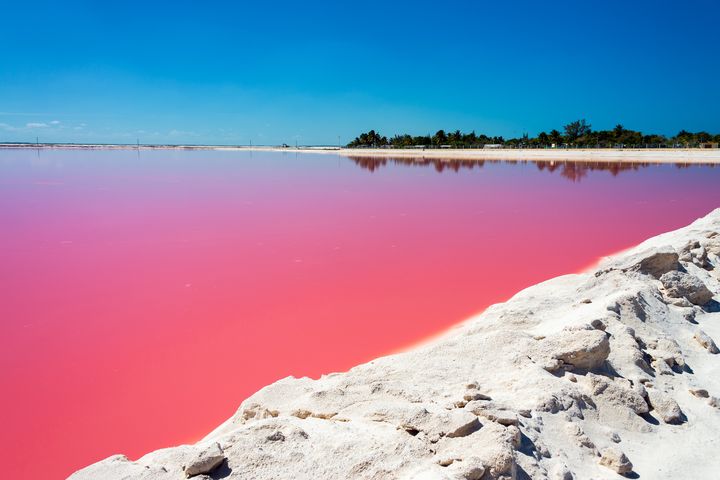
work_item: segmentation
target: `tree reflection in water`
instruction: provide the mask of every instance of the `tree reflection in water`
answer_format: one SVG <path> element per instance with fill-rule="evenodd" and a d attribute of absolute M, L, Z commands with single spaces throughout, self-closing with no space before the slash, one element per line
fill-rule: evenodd
<path fill-rule="evenodd" d="M 431 166 L 439 173 L 449 170 L 456 172 L 462 169 L 482 168 L 486 161 L 509 164 L 535 164 L 539 170 L 552 173 L 559 170 L 561 176 L 573 182 L 578 182 L 590 172 L 599 171 L 607 171 L 616 176 L 623 172 L 634 171 L 651 166 L 663 164 L 650 162 L 592 162 L 537 160 L 495 160 L 473 159 L 430 158 L 422 157 L 386 157 L 364 156 L 349 156 L 348 158 L 357 165 L 372 172 L 390 164 L 399 165 L 425 167 Z M 715 167 L 717 164 L 693 163 L 674 163 L 676 168 L 688 168 L 692 166 L 704 166 Z"/>

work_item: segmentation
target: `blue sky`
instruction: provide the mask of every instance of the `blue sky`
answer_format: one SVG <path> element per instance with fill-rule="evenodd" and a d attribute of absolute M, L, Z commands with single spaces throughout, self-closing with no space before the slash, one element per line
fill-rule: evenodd
<path fill-rule="evenodd" d="M 252 144 L 326 144 L 345 143 L 361 131 L 374 128 L 386 135 L 405 132 L 422 135 L 444 127 L 512 137 L 558 127 L 576 118 L 585 117 L 596 128 L 610 128 L 619 122 L 630 128 L 672 134 L 681 128 L 720 132 L 720 4 L 716 1 L 531 1 L 361 2 L 208 2 L 202 1 L 144 2 L 3 2 L 3 27 L 0 38 L 0 141 L 39 141 L 185 143 Z"/>

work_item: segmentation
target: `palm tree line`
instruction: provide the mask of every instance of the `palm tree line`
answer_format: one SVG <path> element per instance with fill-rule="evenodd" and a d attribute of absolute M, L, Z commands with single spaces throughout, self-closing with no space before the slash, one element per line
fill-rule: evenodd
<path fill-rule="evenodd" d="M 489 136 L 484 134 L 466 133 L 456 130 L 450 133 L 440 129 L 433 135 L 414 136 L 407 134 L 397 134 L 390 138 L 383 136 L 374 130 L 361 134 L 348 144 L 347 148 L 482 148 L 488 145 L 509 148 L 678 148 L 687 148 L 705 146 L 713 146 L 720 141 L 720 134 L 713 135 L 704 131 L 694 132 L 683 130 L 671 137 L 659 134 L 643 134 L 643 132 L 629 129 L 620 124 L 611 130 L 592 130 L 591 126 L 584 118 L 562 126 L 562 132 L 554 129 L 549 132 L 543 131 L 533 138 L 526 134 L 519 138 L 506 139 L 501 136 Z"/>

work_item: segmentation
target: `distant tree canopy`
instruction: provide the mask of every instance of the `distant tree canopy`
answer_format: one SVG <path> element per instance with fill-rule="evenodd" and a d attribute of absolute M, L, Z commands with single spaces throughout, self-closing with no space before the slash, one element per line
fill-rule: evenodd
<path fill-rule="evenodd" d="M 639 131 L 629 130 L 619 123 L 611 130 L 603 130 L 593 131 L 590 124 L 584 119 L 580 119 L 563 126 L 561 131 L 554 129 L 547 133 L 543 131 L 533 138 L 526 134 L 519 138 L 504 139 L 500 136 L 490 136 L 474 132 L 464 133 L 459 130 L 448 132 L 440 130 L 431 135 L 414 136 L 407 134 L 397 134 L 388 139 L 374 130 L 361 134 L 348 144 L 348 148 L 411 148 L 416 147 L 439 148 L 481 148 L 490 144 L 519 148 L 574 147 L 593 147 L 598 148 L 621 147 L 691 147 L 710 142 L 720 142 L 720 134 L 713 135 L 703 131 L 694 133 L 683 130 L 673 137 L 656 134 L 644 134 Z"/>
<path fill-rule="evenodd" d="M 380 136 L 374 130 L 361 134 L 348 144 L 348 148 L 367 147 L 385 147 L 402 148 L 419 146 L 436 147 L 450 147 L 459 148 L 467 146 L 481 146 L 487 144 L 504 144 L 504 137 L 489 137 L 485 135 L 476 135 L 474 131 L 469 133 L 462 133 L 459 129 L 453 132 L 447 133 L 443 130 L 439 130 L 434 135 L 416 136 L 412 136 L 407 134 L 397 135 L 389 139 Z"/>
<path fill-rule="evenodd" d="M 352 141 L 347 147 L 357 147 L 361 146 L 368 147 L 380 147 L 387 146 L 388 142 L 387 138 L 381 136 L 373 130 L 370 130 L 369 132 L 361 134 Z"/>
<path fill-rule="evenodd" d="M 591 133 L 591 126 L 586 123 L 585 119 L 581 119 L 570 123 L 564 126 L 565 134 L 565 138 L 570 142 L 575 142 L 578 138 L 583 137 Z"/>

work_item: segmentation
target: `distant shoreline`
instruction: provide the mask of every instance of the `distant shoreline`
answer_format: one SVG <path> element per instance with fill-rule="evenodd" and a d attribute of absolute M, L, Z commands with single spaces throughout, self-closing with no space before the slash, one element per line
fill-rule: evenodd
<path fill-rule="evenodd" d="M 504 160 L 598 162 L 647 163 L 693 163 L 720 164 L 720 149 L 687 148 L 629 149 L 561 149 L 424 149 L 420 148 L 402 149 L 368 149 L 364 148 L 352 149 L 326 146 L 314 147 L 229 146 L 217 145 L 132 145 L 110 144 L 29 144 L 0 143 L 0 149 L 122 150 L 208 150 L 231 151 L 262 151 L 335 154 L 348 157 L 405 158 L 421 158 L 443 160 Z"/>

